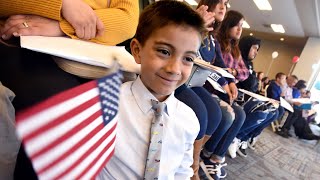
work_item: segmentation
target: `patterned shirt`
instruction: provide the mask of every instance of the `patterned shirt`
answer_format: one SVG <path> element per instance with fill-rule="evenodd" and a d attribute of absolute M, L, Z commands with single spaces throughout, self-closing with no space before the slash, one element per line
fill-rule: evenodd
<path fill-rule="evenodd" d="M 239 58 L 241 59 L 234 59 L 231 53 L 223 53 L 223 58 L 224 62 L 228 68 L 232 68 L 236 70 L 237 72 L 237 76 L 235 78 L 239 81 L 243 81 L 247 79 L 249 75 L 249 71 L 243 61 L 242 57 Z"/>

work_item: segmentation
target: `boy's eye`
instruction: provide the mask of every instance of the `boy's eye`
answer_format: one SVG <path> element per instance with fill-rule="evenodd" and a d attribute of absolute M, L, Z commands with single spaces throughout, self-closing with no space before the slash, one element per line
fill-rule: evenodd
<path fill-rule="evenodd" d="M 194 60 L 194 58 L 192 57 L 185 57 L 185 60 L 188 62 L 193 62 Z"/>
<path fill-rule="evenodd" d="M 160 49 L 156 50 L 162 54 L 166 55 L 170 55 L 170 52 L 168 50 L 162 49 Z"/>

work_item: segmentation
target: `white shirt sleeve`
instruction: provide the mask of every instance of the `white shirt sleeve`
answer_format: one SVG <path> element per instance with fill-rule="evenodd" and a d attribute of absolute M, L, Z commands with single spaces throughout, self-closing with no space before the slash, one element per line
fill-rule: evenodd
<path fill-rule="evenodd" d="M 180 180 L 191 179 L 189 178 L 193 176 L 193 168 L 192 170 L 191 166 L 193 162 L 193 144 L 187 143 L 185 145 L 185 151 L 184 156 L 180 166 L 179 167 L 175 175 L 175 179 Z"/>

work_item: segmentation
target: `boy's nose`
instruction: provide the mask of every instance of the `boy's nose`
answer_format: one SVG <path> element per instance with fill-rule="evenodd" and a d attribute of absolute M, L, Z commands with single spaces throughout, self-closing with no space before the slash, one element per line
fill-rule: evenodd
<path fill-rule="evenodd" d="M 168 62 L 165 67 L 166 72 L 173 74 L 179 75 L 180 73 L 181 75 L 181 64 L 179 60 L 174 58 L 171 58 Z"/>

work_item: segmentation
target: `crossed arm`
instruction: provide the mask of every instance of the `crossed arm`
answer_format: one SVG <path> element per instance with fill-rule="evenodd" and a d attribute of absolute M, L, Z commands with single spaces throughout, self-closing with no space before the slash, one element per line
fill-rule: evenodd
<path fill-rule="evenodd" d="M 57 36 L 62 36 L 67 35 L 72 38 L 78 38 L 98 43 L 110 45 L 114 45 L 132 37 L 134 34 L 137 26 L 139 14 L 139 4 L 138 0 L 114 0 L 104 1 L 100 0 L 92 1 L 75 0 L 54 0 L 50 1 L 42 0 L 26 0 L 22 2 L 21 0 L 12 0 L 9 2 L 0 2 L 0 17 L 8 17 L 3 27 L 0 28 L 0 35 L 5 40 L 9 39 L 13 36 L 28 35 Z M 22 24 L 27 21 L 28 27 Z"/>

